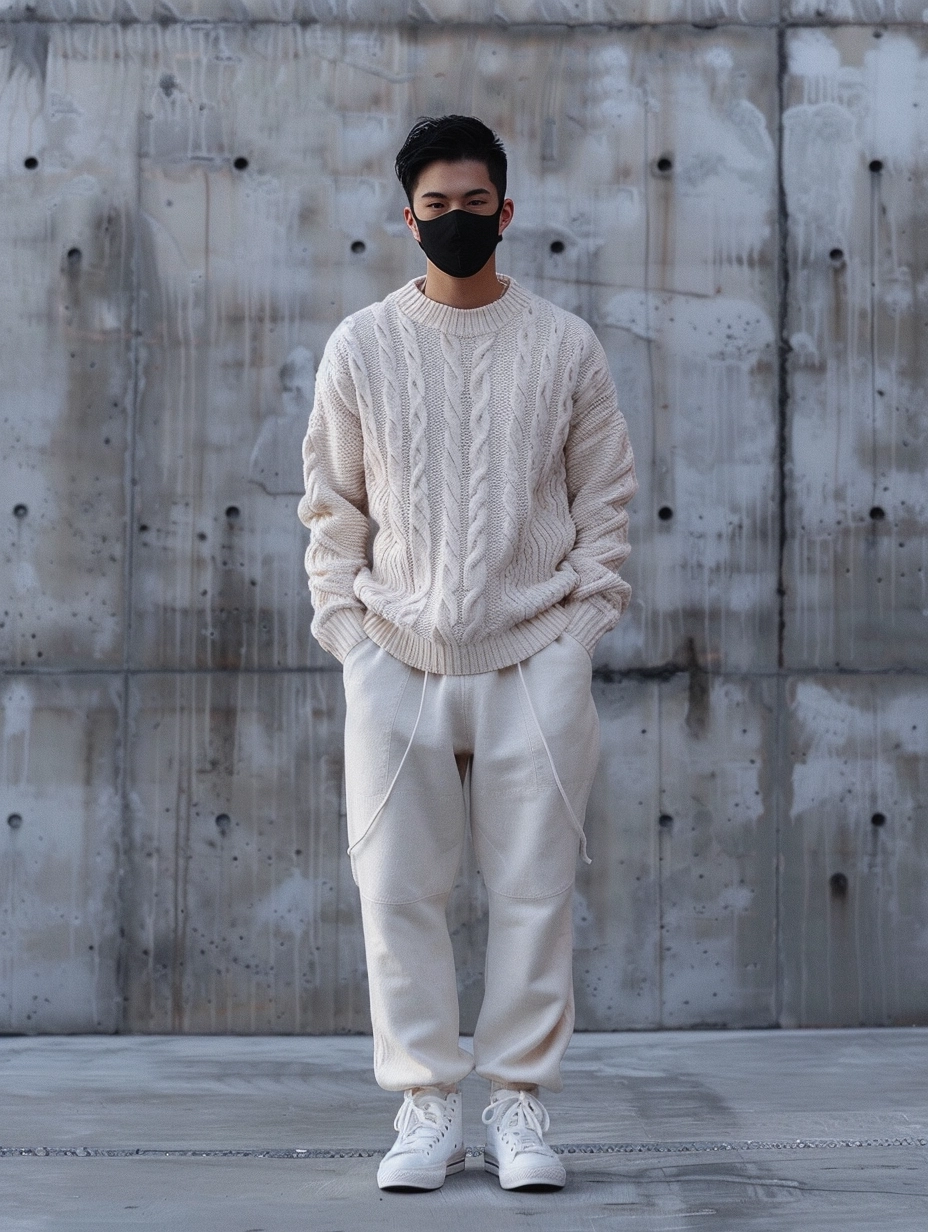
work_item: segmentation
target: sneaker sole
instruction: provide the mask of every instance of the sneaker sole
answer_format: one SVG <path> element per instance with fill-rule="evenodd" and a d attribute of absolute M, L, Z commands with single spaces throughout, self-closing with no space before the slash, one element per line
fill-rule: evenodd
<path fill-rule="evenodd" d="M 520 1179 L 501 1178 L 498 1160 L 491 1153 L 484 1151 L 484 1169 L 499 1179 L 501 1188 L 509 1191 L 526 1189 L 546 1191 L 562 1189 L 566 1183 L 566 1175 L 561 1167 L 549 1165 L 536 1169 L 533 1174 L 525 1175 Z"/>
<path fill-rule="evenodd" d="M 465 1157 L 463 1153 L 458 1157 L 454 1157 L 447 1162 L 443 1169 L 436 1168 L 432 1169 L 418 1168 L 395 1173 L 389 1180 L 382 1182 L 378 1175 L 378 1187 L 385 1191 L 418 1192 L 434 1191 L 440 1188 L 447 1176 L 463 1171 L 465 1167 Z"/>

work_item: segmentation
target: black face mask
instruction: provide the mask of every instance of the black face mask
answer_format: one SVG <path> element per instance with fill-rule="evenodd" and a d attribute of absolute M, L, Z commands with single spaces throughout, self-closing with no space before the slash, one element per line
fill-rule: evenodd
<path fill-rule="evenodd" d="M 463 210 L 449 211 L 426 221 L 417 219 L 420 237 L 419 243 L 429 260 L 443 272 L 455 278 L 467 278 L 477 273 L 488 261 L 502 237 L 499 233 L 502 205 L 494 215 L 482 215 Z"/>

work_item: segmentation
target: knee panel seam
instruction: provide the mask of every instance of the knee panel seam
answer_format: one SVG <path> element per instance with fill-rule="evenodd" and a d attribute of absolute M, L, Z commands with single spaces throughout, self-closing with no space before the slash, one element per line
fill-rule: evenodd
<path fill-rule="evenodd" d="M 429 901 L 435 899 L 448 898 L 453 888 L 454 880 L 447 889 L 410 898 L 399 899 L 374 897 L 359 890 L 359 897 L 373 905 L 394 907 L 407 906 Z"/>
<path fill-rule="evenodd" d="M 563 896 L 568 892 L 572 893 L 575 885 L 575 876 L 570 881 L 556 891 L 537 895 L 510 894 L 494 889 L 487 885 L 487 894 L 511 901 L 532 903 L 546 901 Z"/>

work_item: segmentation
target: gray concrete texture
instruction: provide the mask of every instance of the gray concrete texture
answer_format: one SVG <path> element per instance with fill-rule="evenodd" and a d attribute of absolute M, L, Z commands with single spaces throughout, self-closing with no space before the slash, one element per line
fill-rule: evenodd
<path fill-rule="evenodd" d="M 928 746 L 923 243 L 928 162 L 928 34 L 901 3 L 778 13 L 773 3 L 507 5 L 436 5 L 400 25 L 400 7 L 236 4 L 48 3 L 7 8 L 0 34 L 0 265 L 3 281 L 0 555 L 0 1029 L 13 1032 L 331 1032 L 369 1029 L 357 903 L 344 853 L 340 672 L 312 640 L 298 519 L 299 453 L 320 349 L 337 321 L 420 271 L 423 257 L 406 236 L 391 158 L 419 113 L 479 112 L 507 141 L 517 215 L 501 251 L 501 268 L 593 323 L 607 350 L 636 448 L 642 488 L 631 509 L 633 607 L 597 651 L 595 691 L 603 723 L 603 759 L 588 818 L 593 867 L 581 871 L 576 902 L 578 1024 L 585 1030 L 697 1026 L 902 1025 L 928 1022 Z M 485 902 L 469 856 L 450 909 L 467 1028 L 480 1001 Z"/>
<path fill-rule="evenodd" d="M 575 1036 L 565 1059 L 565 1090 L 546 1100 L 553 1121 L 548 1137 L 568 1168 L 568 1185 L 558 1194 L 506 1193 L 483 1171 L 481 1113 L 488 1086 L 474 1077 L 463 1085 L 468 1166 L 435 1194 L 380 1194 L 374 1183 L 379 1157 L 391 1142 L 397 1096 L 378 1090 L 370 1076 L 370 1041 L 357 1038 L 62 1037 L 0 1040 L 3 1125 L 0 1135 L 0 1220 L 5 1232 L 180 1232 L 194 1226 L 204 1232 L 336 1232 L 340 1229 L 521 1229 L 534 1223 L 555 1232 L 621 1229 L 786 1232 L 922 1232 L 928 1220 L 928 1031 L 843 1029 L 811 1032 L 671 1032 Z"/>

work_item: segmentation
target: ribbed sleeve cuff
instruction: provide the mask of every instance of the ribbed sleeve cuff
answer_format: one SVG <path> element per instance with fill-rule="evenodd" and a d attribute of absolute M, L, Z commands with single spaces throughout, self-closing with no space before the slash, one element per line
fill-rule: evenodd
<path fill-rule="evenodd" d="M 317 614 L 312 623 L 312 632 L 319 644 L 342 663 L 353 647 L 366 639 L 367 635 L 362 624 L 363 608 L 339 608 L 328 614 Z"/>
<path fill-rule="evenodd" d="M 572 614 L 565 631 L 582 644 L 587 650 L 591 657 L 600 638 L 617 624 L 621 614 L 614 605 L 607 600 L 598 596 L 593 596 L 589 598 L 564 605 Z"/>

